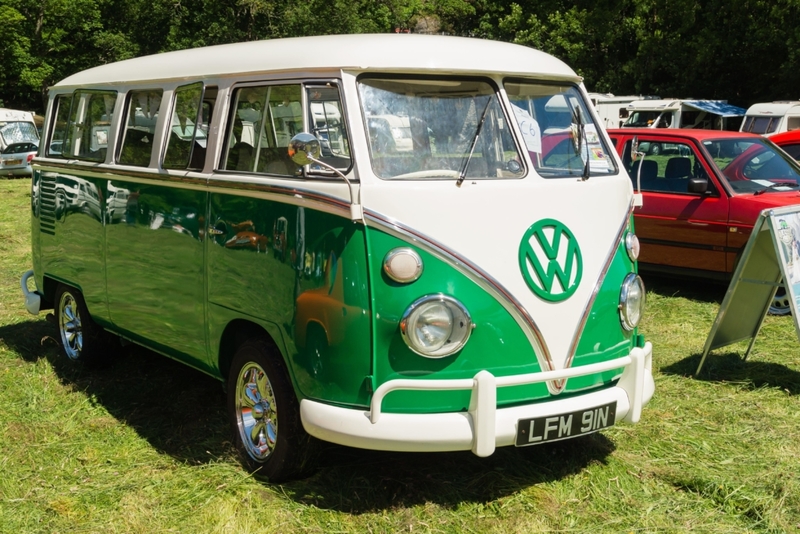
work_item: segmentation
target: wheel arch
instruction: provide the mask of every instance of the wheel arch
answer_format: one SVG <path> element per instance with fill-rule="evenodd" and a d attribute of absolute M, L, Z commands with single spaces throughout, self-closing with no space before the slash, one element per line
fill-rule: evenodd
<path fill-rule="evenodd" d="M 277 356 L 284 358 L 283 354 L 275 340 L 268 330 L 258 323 L 244 319 L 233 319 L 226 326 L 221 336 L 220 341 L 218 355 L 218 364 L 220 375 L 223 379 L 228 376 L 234 356 L 238 347 L 247 340 L 256 337 L 260 337 L 268 341 L 269 344 Z"/>
<path fill-rule="evenodd" d="M 74 284 L 68 284 L 55 279 L 46 275 L 43 277 L 42 298 L 43 302 L 39 309 L 54 309 L 56 303 L 55 302 L 56 291 L 59 284 L 64 284 L 75 288 Z"/>

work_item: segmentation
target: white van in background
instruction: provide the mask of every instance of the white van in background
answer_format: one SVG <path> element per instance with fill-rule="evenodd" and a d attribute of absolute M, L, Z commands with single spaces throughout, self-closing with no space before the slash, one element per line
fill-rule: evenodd
<path fill-rule="evenodd" d="M 15 143 L 26 142 L 39 143 L 39 137 L 38 130 L 34 121 L 34 116 L 32 112 L 21 111 L 4 108 L 0 108 L 0 152 L 8 146 Z"/>
<path fill-rule="evenodd" d="M 650 99 L 631 102 L 627 106 L 628 118 L 622 127 L 671 128 L 711 129 L 737 131 L 740 125 L 741 118 L 745 115 L 746 109 L 728 104 L 726 100 L 712 100 Z"/>
<path fill-rule="evenodd" d="M 775 101 L 768 103 L 757 103 L 748 108 L 743 122 L 740 131 L 761 134 L 767 136 L 800 128 L 800 101 Z"/>
<path fill-rule="evenodd" d="M 627 105 L 632 102 L 642 100 L 657 99 L 660 97 L 654 96 L 635 95 L 623 96 L 616 96 L 610 93 L 589 93 L 589 97 L 597 112 L 602 124 L 606 129 L 611 128 L 620 128 L 628 117 L 629 113 L 627 109 Z"/>

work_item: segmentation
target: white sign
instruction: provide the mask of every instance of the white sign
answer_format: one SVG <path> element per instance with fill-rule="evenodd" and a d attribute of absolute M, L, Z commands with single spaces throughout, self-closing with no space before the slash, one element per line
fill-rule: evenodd
<path fill-rule="evenodd" d="M 777 290 L 781 285 L 785 286 L 797 334 L 800 340 L 800 319 L 798 315 L 800 286 L 800 205 L 763 210 L 758 218 L 735 271 L 726 294 L 708 337 L 696 373 L 699 373 L 708 354 L 712 350 L 745 340 L 751 341 L 743 358 L 748 356 Z"/>

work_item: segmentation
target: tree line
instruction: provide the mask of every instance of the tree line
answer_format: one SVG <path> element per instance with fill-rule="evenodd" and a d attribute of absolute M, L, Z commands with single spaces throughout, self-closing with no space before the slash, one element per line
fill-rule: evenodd
<path fill-rule="evenodd" d="M 563 60 L 582 76 L 589 91 L 657 95 L 664 97 L 723 99 L 743 107 L 762 101 L 800 99 L 798 55 L 800 0 L 541 0 L 537 2 L 491 0 L 0 0 L 0 21 L 3 37 L 0 41 L 0 105 L 42 112 L 49 86 L 78 71 L 106 63 L 160 52 L 233 42 L 307 35 L 403 31 L 451 34 L 512 42 L 541 49 Z"/>

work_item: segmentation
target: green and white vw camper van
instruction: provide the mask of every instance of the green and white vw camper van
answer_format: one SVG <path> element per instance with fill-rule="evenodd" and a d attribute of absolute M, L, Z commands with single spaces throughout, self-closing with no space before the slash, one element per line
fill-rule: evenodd
<path fill-rule="evenodd" d="M 245 465 L 274 481 L 296 475 L 307 466 L 315 438 L 354 447 L 398 451 L 471 451 L 480 456 L 491 455 L 496 447 L 532 445 L 584 435 L 623 421 L 635 423 L 652 395 L 651 346 L 637 330 L 646 297 L 636 264 L 638 245 L 631 218 L 635 192 L 589 102 L 579 76 L 558 59 L 527 47 L 468 38 L 390 34 L 325 36 L 242 43 L 166 53 L 97 67 L 66 78 L 50 89 L 43 139 L 32 177 L 32 270 L 22 276 L 22 287 L 30 313 L 52 308 L 67 358 L 92 363 L 118 350 L 115 337 L 142 345 L 219 379 L 226 385 L 231 428 Z M 72 192 L 76 183 L 98 201 L 90 205 Z"/>

